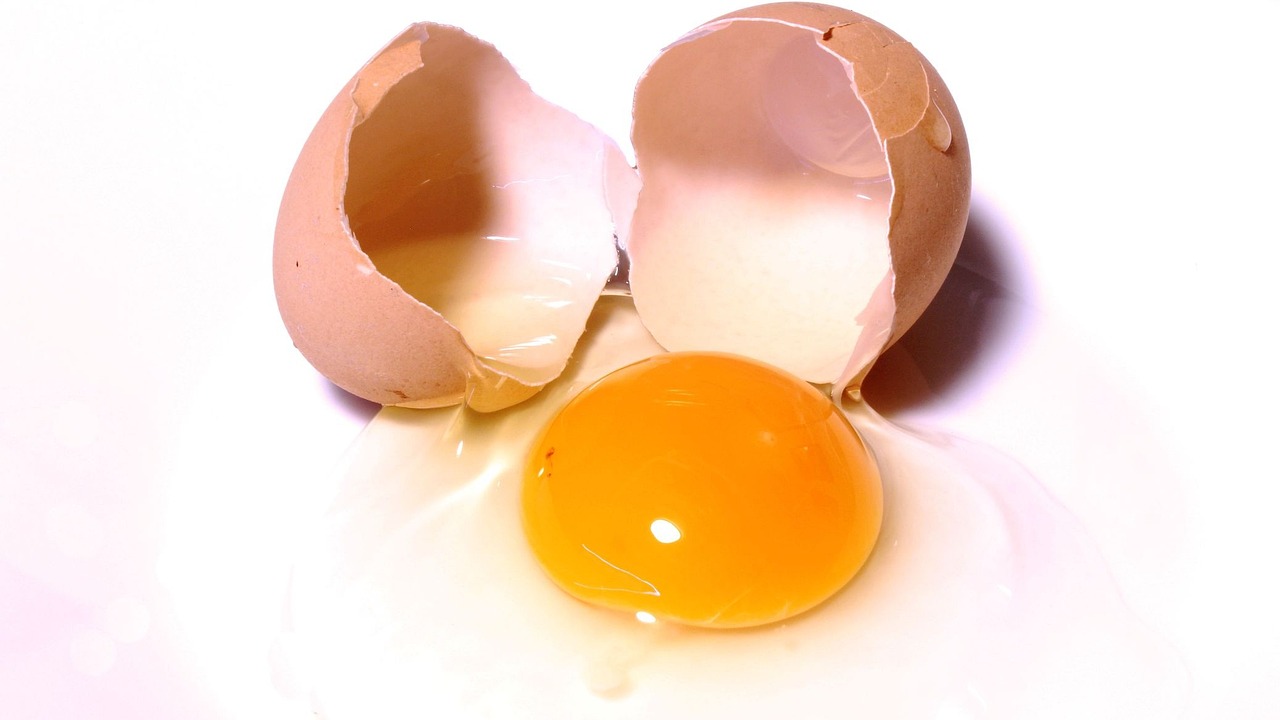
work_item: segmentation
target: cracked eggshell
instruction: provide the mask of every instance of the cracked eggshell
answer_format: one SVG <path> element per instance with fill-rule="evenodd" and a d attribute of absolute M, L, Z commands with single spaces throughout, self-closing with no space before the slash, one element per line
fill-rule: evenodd
<path fill-rule="evenodd" d="M 645 325 L 667 350 L 724 350 L 765 360 L 817 384 L 831 383 L 833 395 L 858 384 L 876 358 L 918 318 L 941 285 L 955 257 L 968 219 L 970 168 L 967 140 L 955 103 L 935 69 L 914 47 L 883 25 L 846 9 L 810 3 L 778 3 L 740 10 L 700 26 L 664 50 L 637 85 L 632 136 L 642 185 L 627 247 L 635 305 Z"/>
<path fill-rule="evenodd" d="M 598 296 L 617 264 L 614 214 L 626 221 L 634 201 L 636 178 L 616 144 L 578 117 L 537 97 L 496 49 L 456 28 L 426 23 L 413 25 L 377 54 L 339 93 L 308 138 L 288 182 L 278 216 L 273 266 L 278 308 L 295 345 L 315 367 L 337 385 L 361 397 L 387 405 L 433 407 L 463 402 L 484 411 L 519 403 L 560 374 Z"/>

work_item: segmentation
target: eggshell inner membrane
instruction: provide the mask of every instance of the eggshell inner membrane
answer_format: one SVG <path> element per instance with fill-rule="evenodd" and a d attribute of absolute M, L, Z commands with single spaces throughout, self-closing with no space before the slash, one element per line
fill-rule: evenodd
<path fill-rule="evenodd" d="M 777 21 L 739 18 L 711 22 L 665 50 L 637 87 L 633 136 L 642 183 L 630 238 L 631 285 L 639 315 L 656 339 L 669 350 L 712 350 L 742 354 L 768 362 L 814 383 L 834 383 L 869 365 L 887 342 L 893 319 L 893 271 L 888 238 L 894 187 L 884 149 L 866 107 L 855 91 L 851 65 L 824 46 L 822 31 Z"/>
<path fill-rule="evenodd" d="M 497 50 L 457 29 L 430 25 L 420 46 L 421 64 L 388 89 L 351 132 L 345 210 L 351 232 L 377 269 L 411 296 L 434 309 L 460 331 L 468 346 L 487 366 L 529 385 L 542 385 L 559 374 L 617 260 L 606 178 L 622 162 L 619 148 L 589 124 L 536 96 Z"/>

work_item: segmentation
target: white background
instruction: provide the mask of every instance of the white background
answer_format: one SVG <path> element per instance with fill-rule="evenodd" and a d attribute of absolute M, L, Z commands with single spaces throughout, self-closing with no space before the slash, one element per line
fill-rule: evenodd
<path fill-rule="evenodd" d="M 269 265 L 276 207 L 295 156 L 322 109 L 363 62 L 413 20 L 453 23 L 497 45 L 542 95 L 597 124 L 626 147 L 633 84 L 662 45 L 737 4 L 687 0 L 664 7 L 550 0 L 511 8 L 488 2 L 370 2 L 341 8 L 236 4 L 130 6 L 35 2 L 4 11 L 0 26 L 0 705 L 6 718 L 309 717 L 271 670 L 270 645 L 297 530 L 323 507 L 333 463 L 373 411 L 330 388 L 296 355 L 275 313 Z M 1174 643 L 1189 667 L 1194 717 L 1263 717 L 1280 703 L 1280 594 L 1273 579 L 1280 533 L 1277 520 L 1275 299 L 1280 185 L 1276 89 L 1280 3 L 1230 1 L 1191 11 L 1130 3 L 1069 3 L 1056 9 L 899 0 L 863 2 L 854 8 L 897 30 L 931 58 L 960 104 L 974 154 L 975 234 L 996 262 L 969 262 L 999 289 L 996 305 L 1012 309 L 962 379 L 900 414 L 971 435 L 1024 461 L 1092 531 L 1135 610 Z"/>

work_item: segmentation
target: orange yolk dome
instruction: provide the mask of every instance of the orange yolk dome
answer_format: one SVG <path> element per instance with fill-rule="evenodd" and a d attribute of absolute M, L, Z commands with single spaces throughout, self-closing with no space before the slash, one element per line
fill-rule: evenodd
<path fill-rule="evenodd" d="M 812 608 L 843 587 L 866 561 L 880 529 L 883 509 L 882 486 L 873 460 L 849 422 L 832 401 L 806 382 L 762 363 L 724 354 L 677 353 L 657 356 L 620 369 L 587 388 L 560 411 L 537 442 L 525 472 L 523 495 L 524 527 L 533 551 L 547 572 L 565 591 L 587 602 L 637 613 L 638 617 L 714 627 L 744 627 L 778 621 Z"/>

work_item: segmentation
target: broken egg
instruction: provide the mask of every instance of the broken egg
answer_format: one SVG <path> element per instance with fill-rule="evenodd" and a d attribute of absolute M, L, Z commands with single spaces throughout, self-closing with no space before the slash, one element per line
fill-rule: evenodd
<path fill-rule="evenodd" d="M 841 409 L 873 449 L 884 487 L 884 521 L 877 544 L 855 579 L 811 611 L 768 625 L 723 629 L 693 626 L 663 611 L 670 586 L 643 557 L 625 559 L 589 544 L 602 557 L 592 585 L 640 593 L 646 604 L 622 609 L 581 602 L 552 583 L 521 525 L 526 457 L 554 416 L 595 382 L 649 358 L 671 357 L 653 340 L 627 297 L 607 296 L 598 303 L 581 345 L 563 374 L 530 400 L 500 413 L 479 413 L 465 406 L 427 410 L 382 409 L 344 457 L 337 497 L 298 547 L 274 658 L 307 710 L 326 720 L 443 717 L 609 718 L 697 717 L 908 718 L 1171 718 L 1185 697 L 1176 655 L 1128 609 L 1084 528 L 1013 461 L 980 446 L 936 433 L 915 434 L 879 417 L 866 403 L 845 402 Z M 648 553 L 680 552 L 702 532 L 736 520 L 731 503 L 703 503 L 695 508 L 655 507 L 655 498 L 631 496 L 618 510 L 598 506 L 592 522 L 617 528 L 617 543 L 649 541 Z M 752 543 L 767 541 L 777 524 L 763 524 Z M 715 576 L 718 569 L 706 563 L 689 570 Z M 741 610 L 721 595 L 720 608 Z"/>
<path fill-rule="evenodd" d="M 814 383 L 833 384 L 833 396 L 860 380 L 879 354 L 915 321 L 941 285 L 955 257 L 967 219 L 970 175 L 967 143 L 956 107 L 937 73 L 913 46 L 872 20 L 840 8 L 805 3 L 780 3 L 739 11 L 700 26 L 666 49 L 643 76 L 636 91 L 633 138 L 642 183 L 629 242 L 632 290 L 640 317 L 658 341 L 669 350 L 721 350 L 764 360 Z"/>
<path fill-rule="evenodd" d="M 333 103 L 305 146 L 280 211 L 274 275 L 281 312 L 298 348 L 337 385 L 385 405 L 460 406 L 418 412 L 387 408 L 371 424 L 348 457 L 339 497 L 320 521 L 291 574 L 277 657 L 317 715 L 330 718 L 506 715 L 635 718 L 697 709 L 708 718 L 750 715 L 830 716 L 835 708 L 878 717 L 1172 716 L 1179 702 L 1168 649 L 1133 620 L 1077 524 L 1011 462 L 945 437 L 913 435 L 887 422 L 849 393 L 887 346 L 919 316 L 949 270 L 967 218 L 970 160 L 954 103 L 931 66 L 889 29 L 846 10 L 813 4 L 777 4 L 737 12 L 702 25 L 663 51 L 636 86 L 631 169 L 615 144 L 585 123 L 537 98 L 493 47 L 451 27 L 410 27 L 358 73 Z M 560 506 L 529 522 L 542 499 L 528 477 L 571 471 L 566 440 L 593 449 L 609 433 L 609 408 L 594 408 L 566 435 L 555 424 L 588 387 L 677 350 L 746 356 L 823 388 L 815 406 L 854 423 L 876 455 L 856 542 L 831 542 L 839 560 L 819 585 L 782 597 L 753 598 L 754 588 L 719 584 L 655 603 L 661 589 L 644 553 L 682 552 L 702 529 L 742 519 L 731 501 L 698 498 L 685 507 L 642 505 L 634 495 L 607 506 L 597 496 L 569 499 L 580 524 L 621 547 L 625 560 L 575 535 L 544 542 L 527 524 L 564 522 Z M 722 555 L 749 562 L 795 532 L 800 563 L 821 510 L 803 509 L 796 527 L 756 520 L 761 549 Z M 564 574 L 579 590 L 636 593 L 645 602 L 600 603 L 547 581 L 548 554 L 568 565 L 589 556 L 585 571 Z M 686 433 L 695 445 L 673 463 L 702 462 L 733 412 Z M 680 568 L 690 584 L 715 573 L 715 552 Z M 592 457 L 581 482 L 614 456 Z M 758 381 L 735 383 L 750 405 Z M 608 440 L 623 446 L 638 438 L 633 429 Z M 786 452 L 823 452 L 806 439 Z M 768 445 L 780 431 L 752 429 Z"/>
<path fill-rule="evenodd" d="M 496 49 L 456 28 L 424 23 L 408 28 L 361 69 L 329 106 L 304 147 L 287 186 L 277 225 L 273 272 L 280 311 L 295 345 L 321 373 L 349 392 L 385 405 L 432 407 L 461 403 L 486 411 L 511 406 L 530 397 L 562 372 L 605 285 L 624 266 L 641 321 L 667 350 L 722 351 L 759 359 L 839 394 L 860 380 L 877 356 L 918 317 L 946 276 L 964 230 L 969 199 L 969 151 L 955 106 L 936 72 L 911 45 L 875 22 L 843 8 L 784 2 L 741 11 L 702 25 L 662 52 L 636 87 L 633 136 L 638 168 L 629 168 L 618 145 L 578 117 L 537 97 Z"/>
<path fill-rule="evenodd" d="M 275 286 L 280 312 L 296 346 L 320 372 L 345 390 L 380 404 L 426 407 L 466 403 L 483 411 L 505 407 L 525 399 L 560 373 L 600 292 L 617 265 L 614 219 L 608 204 L 609 180 L 616 175 L 633 176 L 617 146 L 579 118 L 538 98 L 494 48 L 455 28 L 421 23 L 406 30 L 358 72 L 328 108 L 305 145 L 286 188 L 278 219 L 274 260 Z"/>

